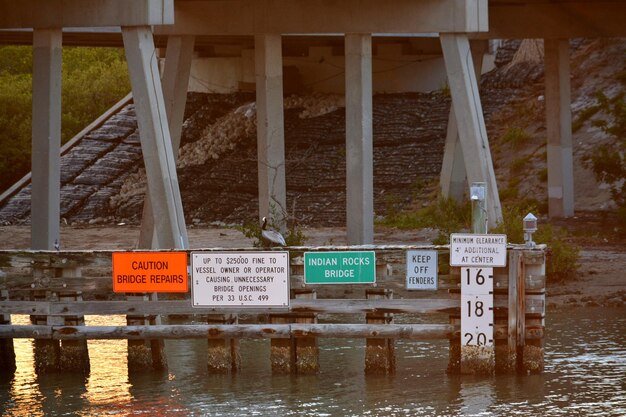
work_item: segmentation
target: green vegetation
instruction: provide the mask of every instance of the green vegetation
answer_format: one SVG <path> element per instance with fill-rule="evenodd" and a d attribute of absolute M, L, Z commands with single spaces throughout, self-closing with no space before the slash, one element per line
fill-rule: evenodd
<path fill-rule="evenodd" d="M 433 205 L 424 208 L 415 212 L 393 212 L 384 219 L 381 224 L 402 229 L 434 228 L 438 230 L 438 235 L 433 242 L 435 244 L 448 244 L 450 232 L 451 233 L 470 228 L 471 214 L 471 206 L 469 202 L 463 203 L 458 203 L 454 199 L 439 197 Z"/>
<path fill-rule="evenodd" d="M 438 230 L 438 234 L 432 244 L 447 244 L 451 233 L 469 230 L 471 225 L 471 205 L 469 201 L 461 204 L 452 199 L 440 197 L 433 205 L 414 212 L 395 213 L 391 216 L 387 216 L 381 224 L 402 229 L 434 228 Z M 554 228 L 551 224 L 540 224 L 539 229 L 533 236 L 534 242 L 546 244 L 548 248 L 547 276 L 552 282 L 561 281 L 572 278 L 578 269 L 579 248 L 568 241 L 565 229 Z M 488 233 L 499 233 L 506 234 L 509 243 L 524 243 L 524 234 L 522 224 L 522 220 L 528 212 L 541 213 L 535 200 L 529 199 L 517 205 L 503 206 L 503 221 Z"/>
<path fill-rule="evenodd" d="M 522 176 L 527 169 L 530 165 L 531 155 L 527 155 L 514 159 L 511 163 L 509 169 L 511 176 Z"/>
<path fill-rule="evenodd" d="M 128 73 L 123 50 L 111 48 L 64 48 L 62 70 L 62 143 L 66 142 L 130 91 Z M 6 189 L 30 170 L 32 109 L 32 48 L 25 46 L 0 46 L 0 147 L 2 154 L 0 161 L 0 191 Z"/>
<path fill-rule="evenodd" d="M 548 248 L 548 256 L 546 268 L 546 275 L 551 282 L 560 281 L 573 278 L 578 268 L 579 252 L 579 247 L 568 242 L 567 237 L 567 232 L 563 229 L 555 228 L 550 224 L 539 224 L 538 231 L 534 233 L 533 238 L 536 243 L 546 244 Z M 503 221 L 489 232 L 495 234 L 499 233 L 507 235 L 507 239 L 509 243 L 524 243 L 524 234 L 522 220 L 529 212 L 538 213 L 537 209 L 533 204 L 523 204 L 503 207 Z"/>
<path fill-rule="evenodd" d="M 450 87 L 447 82 L 443 82 L 440 86 L 439 89 L 439 93 L 444 97 L 451 97 L 451 92 Z"/>
<path fill-rule="evenodd" d="M 504 133 L 501 139 L 503 143 L 510 143 L 514 149 L 519 149 L 523 146 L 527 144 L 532 140 L 532 136 L 523 129 L 518 127 L 511 127 Z"/>
<path fill-rule="evenodd" d="M 593 172 L 596 179 L 609 185 L 611 195 L 618 208 L 618 214 L 622 228 L 626 228 L 626 106 L 625 93 L 623 89 L 620 93 L 611 98 L 601 92 L 597 92 L 598 108 L 606 117 L 593 120 L 592 124 L 600 129 L 614 140 L 596 147 L 584 157 L 583 161 Z M 626 88 L 626 71 L 618 75 L 618 79 Z"/>
<path fill-rule="evenodd" d="M 589 107 L 582 109 L 576 117 L 572 122 L 572 132 L 574 133 L 581 129 L 585 122 L 587 121 L 597 113 L 600 109 L 600 106 L 594 105 Z"/>
<path fill-rule="evenodd" d="M 545 243 L 548 247 L 548 252 L 546 268 L 546 275 L 551 282 L 559 281 L 563 281 L 574 278 L 579 266 L 579 256 L 580 248 L 568 242 L 568 235 L 566 230 L 562 228 L 554 228 L 551 224 L 547 224 L 540 227 L 538 231 L 534 234 L 534 240 L 539 243 Z"/>

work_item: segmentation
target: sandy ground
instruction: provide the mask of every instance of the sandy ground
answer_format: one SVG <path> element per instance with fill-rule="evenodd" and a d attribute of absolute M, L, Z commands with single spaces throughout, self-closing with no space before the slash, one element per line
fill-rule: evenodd
<path fill-rule="evenodd" d="M 553 284 L 549 282 L 547 290 L 549 308 L 572 306 L 594 306 L 599 305 L 626 306 L 626 246 L 619 244 L 600 244 L 595 241 L 581 245 L 579 274 L 577 278 L 564 284 Z M 140 229 L 135 226 L 121 225 L 104 227 L 84 227 L 66 226 L 61 228 L 61 248 L 67 250 L 92 249 L 113 250 L 117 249 L 128 250 L 136 248 Z M 249 248 L 253 243 L 238 230 L 231 228 L 190 228 L 188 232 L 191 248 Z M 429 244 L 436 233 L 431 230 L 402 230 L 377 227 L 375 233 L 375 244 Z M 0 250 L 17 249 L 27 249 L 30 244 L 30 226 L 1 226 L 0 231 Z M 304 231 L 308 239 L 306 245 L 312 246 L 323 245 L 346 245 L 345 228 L 309 228 Z"/>

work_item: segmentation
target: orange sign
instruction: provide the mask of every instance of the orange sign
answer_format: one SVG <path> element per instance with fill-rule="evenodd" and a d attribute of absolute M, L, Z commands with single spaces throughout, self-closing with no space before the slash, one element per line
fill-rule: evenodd
<path fill-rule="evenodd" d="M 113 272 L 113 291 L 118 293 L 129 292 L 188 292 L 187 252 L 114 252 L 112 256 Z"/>

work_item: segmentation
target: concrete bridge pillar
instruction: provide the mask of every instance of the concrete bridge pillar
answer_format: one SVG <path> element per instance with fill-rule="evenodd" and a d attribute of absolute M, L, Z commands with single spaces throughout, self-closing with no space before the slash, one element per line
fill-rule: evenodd
<path fill-rule="evenodd" d="M 372 47 L 371 34 L 347 33 L 345 37 L 345 63 L 346 139 L 346 160 L 347 240 L 348 244 L 369 244 L 373 243 L 373 140 L 372 70 Z"/>
<path fill-rule="evenodd" d="M 259 203 L 259 218 L 268 217 L 275 226 L 282 232 L 286 231 L 286 218 L 287 214 L 284 145 L 283 84 L 282 57 L 282 39 L 280 34 L 257 34 L 255 38 L 255 67 L 256 89 L 257 119 L 257 136 Z"/>
<path fill-rule="evenodd" d="M 573 155 L 572 146 L 570 74 L 569 63 L 569 43 L 567 39 L 544 39 L 545 88 L 547 139 L 548 195 L 549 217 L 571 217 L 574 213 Z"/>
<path fill-rule="evenodd" d="M 187 93 L 194 49 L 195 36 L 169 36 L 167 45 L 164 69 L 162 79 L 164 101 L 172 144 L 172 149 L 174 160 L 179 156 L 180 141 L 187 97 Z M 147 192 L 144 201 L 139 241 L 139 248 L 159 248 L 149 192 Z"/>
<path fill-rule="evenodd" d="M 451 104 L 447 128 L 447 132 L 440 178 L 440 187 L 442 196 L 448 198 L 452 198 L 458 202 L 462 202 L 464 198 L 465 193 L 468 189 L 466 170 L 454 109 Z M 478 83 L 480 79 L 484 55 L 487 51 L 488 41 L 476 40 L 471 40 L 470 45 L 475 75 Z"/>
<path fill-rule="evenodd" d="M 32 87 L 33 91 L 32 110 L 32 172 L 31 211 L 31 249 L 52 250 L 59 238 L 60 204 L 60 154 L 61 132 L 61 80 L 62 58 L 62 29 L 35 29 L 33 33 L 33 78 Z"/>
<path fill-rule="evenodd" d="M 467 175 L 468 182 L 483 182 L 487 184 L 488 217 L 489 227 L 493 229 L 502 219 L 502 212 L 496 180 L 485 126 L 483 113 L 467 35 L 459 33 L 441 33 L 440 37 L 459 134 Z"/>
<path fill-rule="evenodd" d="M 153 37 L 149 26 L 136 26 L 134 27 L 122 27 L 122 32 L 132 89 L 146 172 L 151 205 L 153 209 L 159 247 L 179 249 L 189 247 L 177 175 L 175 162 L 168 121 L 165 116 L 166 110 L 157 63 Z"/>

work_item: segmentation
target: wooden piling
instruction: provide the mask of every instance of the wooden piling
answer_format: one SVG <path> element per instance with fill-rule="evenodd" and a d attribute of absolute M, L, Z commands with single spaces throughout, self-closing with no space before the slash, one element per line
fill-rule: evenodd
<path fill-rule="evenodd" d="M 276 374 L 288 374 L 295 371 L 295 360 L 294 347 L 295 340 L 292 338 L 282 338 L 278 339 L 272 339 L 270 343 L 270 359 L 272 372 Z M 271 314 L 269 317 L 269 324 L 287 324 L 291 322 L 292 318 L 291 314 Z"/>
<path fill-rule="evenodd" d="M 78 372 L 88 374 L 90 370 L 89 356 L 88 351 L 87 340 L 63 340 L 60 345 L 59 368 L 60 371 Z M 82 301 L 82 291 L 59 292 L 59 301 Z M 82 276 L 80 268 L 74 267 L 60 269 L 60 273 L 63 278 L 78 278 Z M 68 326 L 85 326 L 84 316 L 68 316 L 64 318 L 64 324 Z"/>
<path fill-rule="evenodd" d="M 163 340 L 156 339 L 152 340 L 132 340 L 128 339 L 128 372 L 142 372 L 156 370 L 162 370 L 167 368 L 167 363 L 164 348 L 164 344 Z M 160 324 L 160 316 L 145 316 L 127 315 L 127 325 L 151 325 Z M 156 300 L 156 294 L 151 295 L 145 294 L 130 294 L 126 297 L 128 301 L 139 301 Z"/>
<path fill-rule="evenodd" d="M 456 333 L 454 337 L 450 338 L 449 343 L 449 357 L 448 364 L 446 370 L 447 374 L 460 374 L 461 370 L 461 342 L 460 333 Z M 457 315 L 449 315 L 449 324 L 460 328 L 461 324 L 461 320 L 460 315 L 456 314 Z"/>
<path fill-rule="evenodd" d="M 59 371 L 60 341 L 56 340 L 45 340 L 35 339 L 33 342 L 34 367 L 37 374 L 45 374 Z M 37 288 L 40 283 L 48 282 L 52 278 L 50 274 L 54 275 L 52 268 L 45 268 L 45 265 L 34 264 L 32 271 L 32 287 Z M 30 315 L 31 324 L 38 325 L 64 325 L 64 319 L 59 316 Z M 36 301 L 58 301 L 57 293 L 44 290 L 33 290 L 31 293 L 31 300 Z"/>
<path fill-rule="evenodd" d="M 319 354 L 318 341 L 316 337 L 300 337 L 295 339 L 295 369 L 298 374 L 314 374 L 319 372 Z M 316 299 L 316 291 L 309 289 L 294 290 L 296 299 Z M 306 314 L 302 313 L 296 315 L 295 323 L 317 323 L 317 314 Z"/>
<path fill-rule="evenodd" d="M 0 339 L 0 378 L 12 376 L 16 368 L 16 362 L 14 348 L 13 339 Z M 11 318 L 10 314 L 0 314 L 0 325 L 11 325 Z M 0 292 L 0 301 L 6 301 L 9 299 L 9 291 L 3 288 Z"/>
<path fill-rule="evenodd" d="M 525 287 L 525 294 L 537 294 L 540 301 L 540 307 L 531 306 L 530 312 L 525 308 L 525 330 L 534 330 L 543 332 L 545 325 L 545 274 L 546 270 L 545 259 L 545 251 L 541 250 L 528 250 L 523 252 L 524 262 L 524 283 L 533 284 L 531 289 L 529 285 Z M 522 359 L 519 371 L 523 374 L 535 374 L 542 373 L 544 369 L 544 338 L 529 338 L 529 334 L 526 331 L 518 337 L 524 337 L 524 344 L 522 348 Z"/>
<path fill-rule="evenodd" d="M 241 368 L 241 361 L 239 345 L 239 340 L 232 338 L 222 338 L 222 339 L 208 338 L 208 357 L 207 366 L 209 373 L 222 374 L 235 373 Z M 238 324 L 238 316 L 234 314 L 225 315 L 223 314 L 211 314 L 207 316 L 207 324 L 227 324 L 229 325 Z"/>
<path fill-rule="evenodd" d="M 395 340 L 388 338 L 366 338 L 365 365 L 365 373 L 370 374 L 387 375 L 395 373 Z M 366 313 L 366 322 L 369 324 L 389 324 L 393 323 L 393 314 L 389 313 Z M 366 290 L 366 297 L 368 300 L 381 299 L 393 299 L 393 290 L 375 288 Z"/>
<path fill-rule="evenodd" d="M 460 374 L 461 354 L 461 343 L 460 332 L 456 332 L 454 336 L 449 341 L 449 358 L 446 373 L 451 374 Z M 448 252 L 438 255 L 439 269 L 439 274 L 448 274 L 452 282 L 456 282 L 457 286 L 448 290 L 450 295 L 460 293 L 460 267 L 449 267 L 449 254 Z M 461 324 L 460 313 L 454 313 L 449 315 L 449 324 L 454 326 L 460 328 Z"/>

